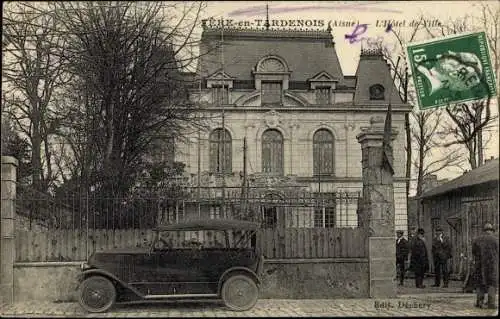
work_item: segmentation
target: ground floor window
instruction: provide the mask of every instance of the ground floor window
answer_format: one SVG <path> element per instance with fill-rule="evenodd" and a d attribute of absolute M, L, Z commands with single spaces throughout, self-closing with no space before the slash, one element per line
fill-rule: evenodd
<path fill-rule="evenodd" d="M 334 207 L 317 207 L 314 211 L 314 227 L 325 228 L 334 228 L 335 226 L 335 211 Z"/>
<path fill-rule="evenodd" d="M 336 224 L 335 193 L 315 193 L 314 196 L 316 198 L 314 212 L 314 227 L 325 228 L 335 228 Z"/>
<path fill-rule="evenodd" d="M 221 217 L 221 213 L 222 209 L 221 205 L 211 205 L 210 208 L 210 219 L 220 219 Z"/>

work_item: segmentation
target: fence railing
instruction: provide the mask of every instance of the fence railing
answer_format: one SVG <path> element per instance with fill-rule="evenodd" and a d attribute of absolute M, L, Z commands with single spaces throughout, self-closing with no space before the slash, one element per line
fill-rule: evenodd
<path fill-rule="evenodd" d="M 23 227 L 19 227 L 16 234 L 17 250 L 16 261 L 64 261 L 85 260 L 92 252 L 106 249 L 132 247 L 149 247 L 154 236 L 152 228 L 160 224 L 167 224 L 189 219 L 217 219 L 222 218 L 251 220 L 261 223 L 262 228 L 257 234 L 257 248 L 268 258 L 311 258 L 366 257 L 366 237 L 362 230 L 357 228 L 357 208 L 359 193 L 340 192 L 334 193 L 316 193 L 298 192 L 292 189 L 274 189 L 272 193 L 256 188 L 247 189 L 243 197 L 241 188 L 228 189 L 221 199 L 221 188 L 207 188 L 203 192 L 206 196 L 191 196 L 187 198 L 166 198 L 162 197 L 148 198 L 109 199 L 96 197 L 74 197 L 56 201 L 51 198 L 20 197 L 17 203 L 18 219 L 23 219 Z M 224 238 L 202 232 L 186 232 L 182 234 L 176 234 L 169 238 L 177 245 L 193 237 L 210 246 L 216 242 L 224 243 Z M 192 189 L 190 194 L 196 194 L 198 190 Z"/>
<path fill-rule="evenodd" d="M 150 248 L 156 234 L 152 229 L 121 229 L 115 230 L 102 229 L 98 230 L 59 230 L 35 232 L 27 231 L 18 231 L 16 235 L 16 261 L 21 262 L 46 261 L 82 261 L 87 259 L 93 252 L 119 248 Z M 161 238 L 171 247 L 187 247 L 193 238 L 209 247 L 225 246 L 225 239 L 222 232 L 200 231 L 176 231 L 161 234 Z M 239 241 L 240 238 L 238 233 L 229 232 L 229 239 L 232 246 Z"/>
<path fill-rule="evenodd" d="M 295 258 L 332 258 L 336 257 L 355 258 L 362 258 L 367 256 L 366 247 L 366 235 L 364 229 L 342 228 L 287 228 L 283 230 L 263 229 L 258 233 L 257 240 L 257 246 L 266 258 L 280 259 Z"/>
<path fill-rule="evenodd" d="M 104 230 L 60 230 L 36 232 L 26 231 L 18 231 L 16 235 L 16 262 L 75 261 L 86 260 L 93 252 L 119 248 L 150 248 L 155 235 L 154 231 L 150 229 Z M 310 258 L 333 258 L 337 257 L 352 258 L 359 258 L 366 257 L 366 237 L 362 229 L 342 228 L 333 229 L 317 228 L 288 228 L 283 230 L 275 229 L 259 229 L 256 234 L 256 247 L 267 259 Z M 193 238 L 209 247 L 224 246 L 225 240 L 222 233 L 218 232 L 201 231 L 199 232 L 174 232 L 164 240 L 173 247 L 183 247 Z M 240 238 L 236 235 L 230 233 L 230 242 L 233 246 Z"/>
<path fill-rule="evenodd" d="M 58 199 L 42 194 L 22 194 L 17 200 L 17 214 L 25 220 L 23 224 L 29 230 L 35 225 L 47 229 L 146 229 L 154 227 L 159 224 L 176 222 L 188 218 L 227 218 L 256 220 L 256 221 L 276 219 L 273 215 L 281 215 L 286 216 L 279 223 L 287 223 L 287 227 L 357 227 L 356 211 L 358 204 L 359 192 L 314 193 L 298 191 L 292 187 L 276 189 L 253 187 L 244 191 L 240 188 L 228 188 L 223 191 L 221 187 L 207 187 L 203 188 L 187 188 L 184 192 L 186 196 L 177 198 L 164 196 L 148 197 L 108 198 L 99 197 L 98 194 L 81 194 Z"/>

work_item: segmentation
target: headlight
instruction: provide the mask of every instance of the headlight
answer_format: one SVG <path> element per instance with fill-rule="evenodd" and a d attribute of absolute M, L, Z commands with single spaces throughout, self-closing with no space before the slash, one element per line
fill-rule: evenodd
<path fill-rule="evenodd" d="M 83 262 L 80 266 L 81 270 L 83 271 L 88 269 L 91 268 L 87 263 L 88 262 Z"/>

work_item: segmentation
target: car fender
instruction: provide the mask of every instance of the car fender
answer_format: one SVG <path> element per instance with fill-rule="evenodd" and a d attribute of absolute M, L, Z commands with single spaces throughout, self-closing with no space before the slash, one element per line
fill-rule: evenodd
<path fill-rule="evenodd" d="M 101 269 L 97 269 L 95 268 L 93 269 L 89 269 L 84 271 L 78 275 L 78 280 L 79 284 L 78 286 L 87 278 L 91 276 L 97 275 L 105 277 L 111 280 L 116 282 L 123 287 L 131 291 L 137 295 L 137 296 L 142 298 L 145 296 L 133 287 L 129 285 L 125 282 L 121 280 L 111 273 L 107 271 Z"/>
<path fill-rule="evenodd" d="M 255 272 L 248 268 L 239 266 L 240 267 L 233 267 L 225 271 L 221 276 L 219 280 L 218 287 L 218 292 L 220 293 L 222 286 L 223 283 L 228 277 L 231 273 L 238 273 L 247 275 L 256 281 L 256 282 L 258 286 L 262 283 L 259 277 Z"/>

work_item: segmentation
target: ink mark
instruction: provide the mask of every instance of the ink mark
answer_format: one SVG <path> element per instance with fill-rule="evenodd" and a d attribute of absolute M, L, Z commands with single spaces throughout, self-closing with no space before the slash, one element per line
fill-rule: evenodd
<path fill-rule="evenodd" d="M 269 9 L 269 13 L 272 14 L 284 13 L 297 12 L 295 11 L 301 12 L 315 10 L 323 10 L 346 11 L 351 11 L 380 12 L 397 13 L 401 13 L 404 11 L 395 9 L 370 7 L 366 5 L 361 3 L 362 4 L 351 5 L 312 5 L 304 6 L 282 7 L 276 7 L 272 9 Z M 266 13 L 266 8 L 260 5 L 247 8 L 245 8 L 234 10 L 228 13 L 228 16 L 251 16 L 262 15 Z M 376 4 L 376 2 L 371 3 L 367 3 L 371 5 Z"/>
<path fill-rule="evenodd" d="M 393 24 L 389 23 L 386 28 L 385 32 L 387 33 L 391 31 L 392 31 L 392 25 Z"/>
<path fill-rule="evenodd" d="M 353 31 L 352 34 L 345 34 L 345 39 L 348 39 L 350 44 L 362 41 L 365 38 L 358 39 L 358 35 L 359 36 L 365 33 L 368 27 L 368 24 L 358 24 Z"/>

